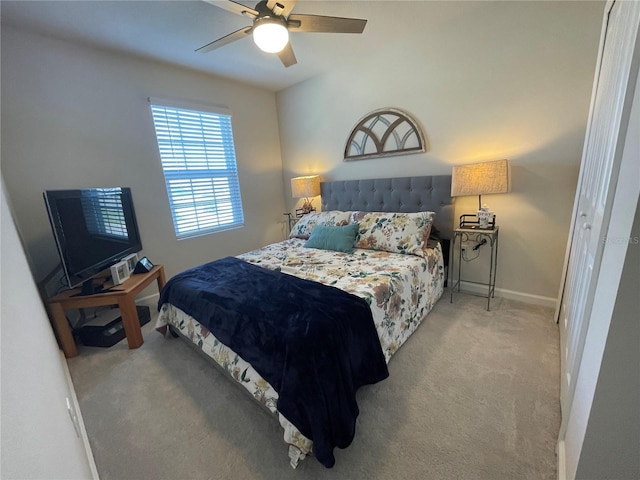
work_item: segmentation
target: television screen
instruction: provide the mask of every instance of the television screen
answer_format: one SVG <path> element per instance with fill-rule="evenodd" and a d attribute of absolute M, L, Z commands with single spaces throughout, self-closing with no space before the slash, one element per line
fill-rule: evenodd
<path fill-rule="evenodd" d="M 130 189 L 123 187 L 98 188 L 71 190 L 50 190 L 43 193 L 51 225 L 69 288 L 75 287 L 132 253 L 138 253 L 142 248 Z"/>

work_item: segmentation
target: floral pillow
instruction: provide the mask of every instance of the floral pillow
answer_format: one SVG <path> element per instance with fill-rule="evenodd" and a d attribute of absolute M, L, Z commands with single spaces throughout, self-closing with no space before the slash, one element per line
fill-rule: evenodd
<path fill-rule="evenodd" d="M 424 257 L 435 213 L 431 212 L 403 213 L 371 212 L 352 211 L 351 223 L 359 223 L 359 231 L 355 241 L 355 248 L 386 251 L 396 253 L 416 255 Z"/>
<path fill-rule="evenodd" d="M 324 211 L 320 212 L 314 212 L 304 215 L 295 225 L 292 229 L 289 236 L 291 238 L 299 238 L 308 239 L 313 230 L 316 225 L 329 226 L 343 226 L 350 223 L 351 212 L 333 211 Z"/>

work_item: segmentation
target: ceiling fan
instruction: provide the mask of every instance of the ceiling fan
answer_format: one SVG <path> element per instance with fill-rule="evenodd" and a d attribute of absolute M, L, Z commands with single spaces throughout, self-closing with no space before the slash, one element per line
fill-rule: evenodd
<path fill-rule="evenodd" d="M 262 0 L 252 9 L 233 0 L 222 1 L 204 0 L 211 4 L 237 14 L 247 16 L 253 20 L 253 25 L 240 29 L 203 46 L 195 52 L 206 53 L 252 34 L 254 41 L 260 49 L 268 53 L 276 53 L 286 68 L 298 62 L 289 41 L 289 32 L 361 33 L 362 33 L 368 20 L 304 14 L 290 14 L 297 0 Z"/>

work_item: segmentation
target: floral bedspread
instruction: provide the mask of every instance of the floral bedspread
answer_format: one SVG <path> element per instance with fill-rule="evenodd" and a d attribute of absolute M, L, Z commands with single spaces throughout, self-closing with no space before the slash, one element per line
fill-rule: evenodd
<path fill-rule="evenodd" d="M 444 277 L 443 255 L 440 244 L 436 243 L 428 250 L 425 258 L 413 255 L 405 255 L 373 250 L 356 249 L 351 254 L 303 247 L 305 240 L 290 239 L 237 256 L 246 261 L 267 268 L 336 287 L 361 297 L 370 305 L 384 355 L 387 362 L 419 325 L 443 293 Z M 161 309 L 157 322 L 156 329 L 169 324 L 178 329 L 248 390 L 255 398 L 272 412 L 277 413 L 278 393 L 246 362 L 230 349 L 224 345 L 194 319 L 170 304 L 164 304 Z M 305 437 L 282 415 L 278 413 L 280 423 L 284 429 L 284 440 L 292 447 L 289 453 L 293 467 L 312 450 L 312 441 Z"/>
<path fill-rule="evenodd" d="M 426 258 L 413 255 L 404 255 L 375 250 L 355 249 L 352 254 L 303 247 L 305 240 L 290 239 L 237 256 L 246 261 L 267 268 L 336 287 L 361 297 L 369 303 L 387 362 L 395 352 L 414 331 L 442 294 L 444 271 L 440 244 L 436 242 Z"/>

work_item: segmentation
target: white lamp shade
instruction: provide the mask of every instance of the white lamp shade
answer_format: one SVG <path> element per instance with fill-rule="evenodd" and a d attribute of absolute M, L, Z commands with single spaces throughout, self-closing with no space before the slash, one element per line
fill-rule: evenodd
<path fill-rule="evenodd" d="M 510 187 L 508 161 L 505 160 L 494 161 L 458 166 L 453 166 L 451 196 L 468 196 L 490 194 L 507 193 Z"/>
<path fill-rule="evenodd" d="M 320 178 L 317 174 L 313 176 L 305 176 L 292 178 L 291 180 L 292 198 L 305 198 L 314 197 L 320 195 Z"/>
<path fill-rule="evenodd" d="M 253 30 L 253 39 L 256 45 L 263 51 L 269 53 L 277 53 L 283 50 L 289 40 L 288 31 L 286 27 L 281 21 L 267 17 L 264 17 L 255 23 Z"/>

